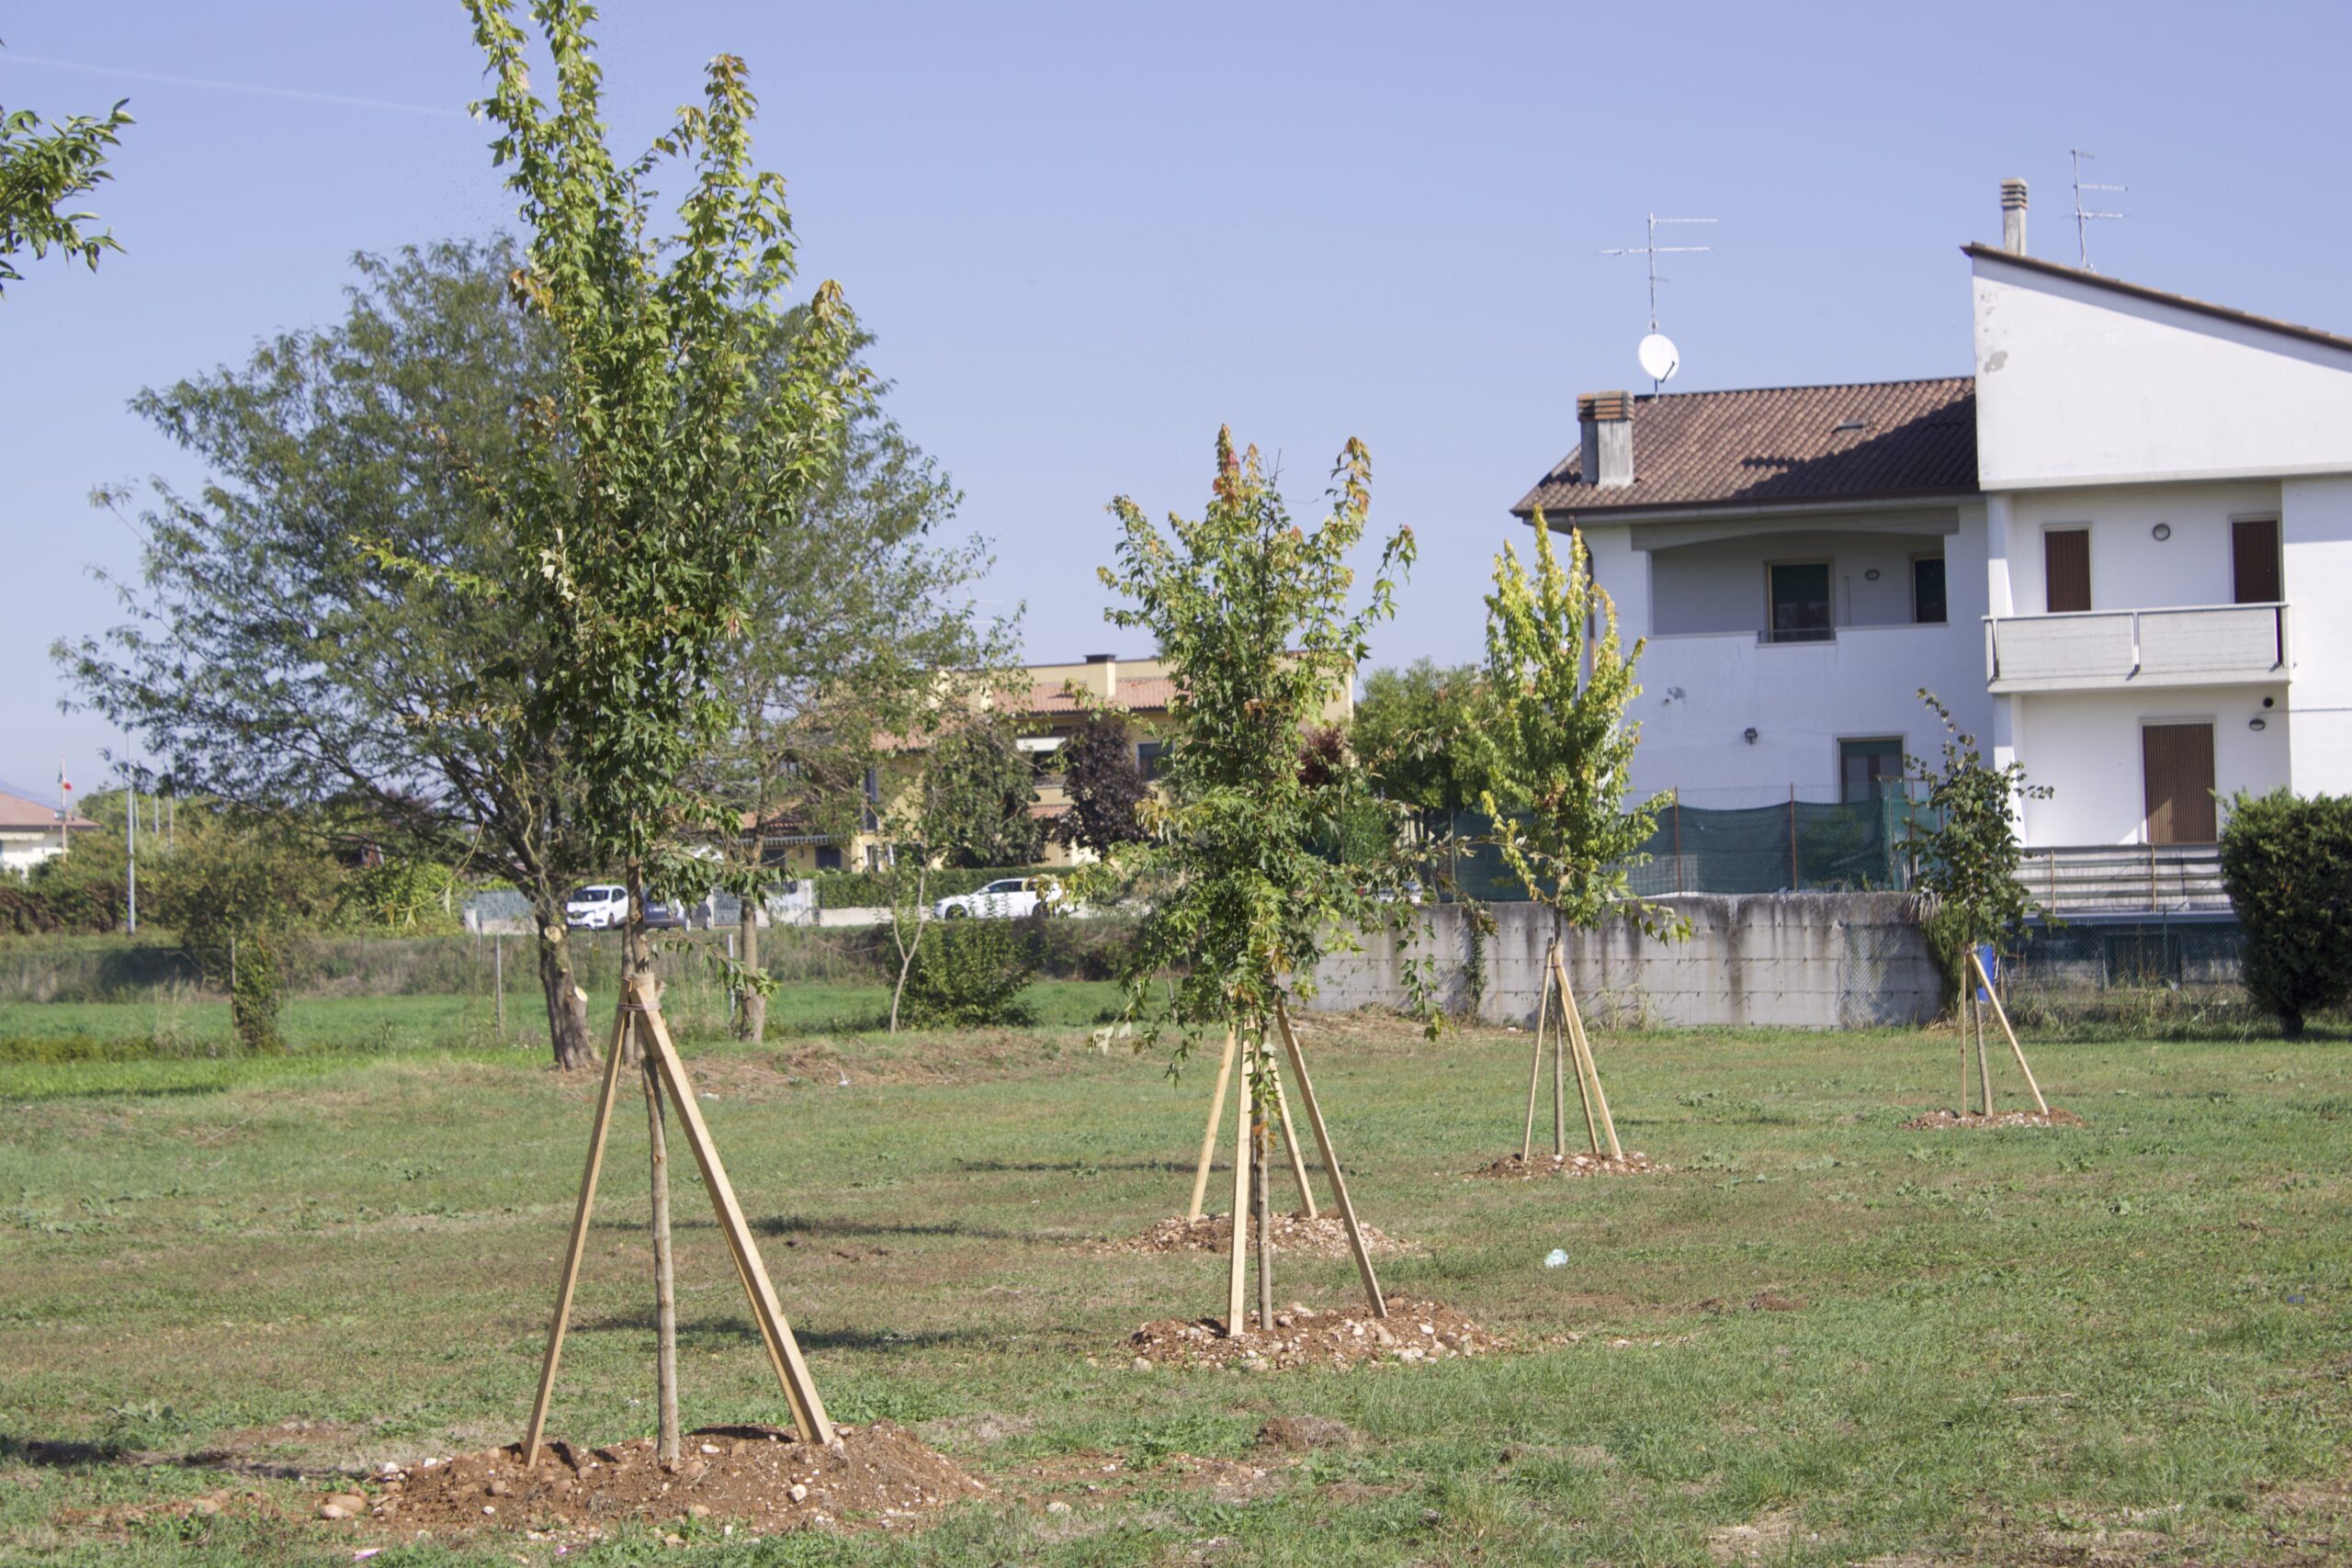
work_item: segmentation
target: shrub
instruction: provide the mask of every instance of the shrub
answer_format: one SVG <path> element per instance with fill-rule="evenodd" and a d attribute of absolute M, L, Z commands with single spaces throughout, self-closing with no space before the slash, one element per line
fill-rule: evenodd
<path fill-rule="evenodd" d="M 897 893 L 889 872 L 818 872 L 812 874 L 816 902 L 820 908 L 888 908 Z M 1002 877 L 1049 874 L 1068 875 L 1069 868 L 1023 865 L 971 868 L 936 867 L 925 878 L 925 895 L 928 901 L 974 892 L 989 882 Z"/>
<path fill-rule="evenodd" d="M 1034 1021 L 1034 1012 L 1022 998 L 1040 963 L 1042 920 L 968 919 L 926 922 L 922 932 L 901 1004 L 906 1020 L 913 1023 L 958 1027 L 1025 1024 Z"/>
<path fill-rule="evenodd" d="M 11 878 L 0 878 L 0 934 L 102 933 L 120 929 L 126 915 L 126 888 L 119 879 L 73 879 L 60 874 L 31 885 Z"/>
<path fill-rule="evenodd" d="M 2352 1000 L 2352 796 L 2298 797 L 2283 788 L 2256 798 L 2240 793 L 2230 804 L 2221 844 L 2222 869 L 2233 906 L 2245 931 L 2245 983 L 2255 1003 L 2275 1015 L 2288 1037 L 2301 1034 L 2309 1013 Z"/>

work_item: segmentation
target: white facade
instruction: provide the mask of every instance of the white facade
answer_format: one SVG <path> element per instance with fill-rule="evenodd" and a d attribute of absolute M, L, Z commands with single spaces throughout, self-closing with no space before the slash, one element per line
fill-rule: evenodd
<path fill-rule="evenodd" d="M 1977 250 L 1974 288 L 1979 470 L 1988 526 L 1984 660 L 1997 761 L 2017 761 L 2051 796 L 2020 801 L 2025 841 L 2039 848 L 2199 840 L 2205 825 L 2183 833 L 2157 806 L 2160 795 L 2229 796 L 2288 786 L 2304 795 L 2352 791 L 2352 621 L 2338 609 L 2352 590 L 2352 346 Z M 2150 729 L 2189 737 L 2211 762 L 2159 761 Z M 2241 553 L 2260 557 L 2274 528 L 2276 570 L 2241 573 Z"/>
<path fill-rule="evenodd" d="M 1947 702 L 1960 724 L 1989 740 L 1992 707 L 1983 679 L 1980 623 L 1985 612 L 1985 528 L 1981 503 L 1946 501 L 1911 506 L 1804 511 L 1737 518 L 1582 523 L 1596 580 L 1618 604 L 1621 637 L 1646 638 L 1632 716 L 1643 727 L 1633 771 L 1636 794 L 1673 789 L 1691 807 L 1762 806 L 1792 790 L 1809 802 L 1838 799 L 1843 743 L 1891 739 L 1898 753 L 1935 756 L 1944 737 L 1917 693 L 1924 686 Z M 1818 641 L 1781 642 L 1769 639 L 1768 568 L 1787 561 L 1826 561 L 1831 590 L 1831 635 Z M 1926 556 L 1943 560 L 1947 604 L 1942 621 L 1919 622 L 1913 598 L 1913 561 Z"/>

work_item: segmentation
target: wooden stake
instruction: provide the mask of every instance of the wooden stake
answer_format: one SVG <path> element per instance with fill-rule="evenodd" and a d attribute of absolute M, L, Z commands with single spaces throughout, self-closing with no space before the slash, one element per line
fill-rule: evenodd
<path fill-rule="evenodd" d="M 1991 1002 L 1995 1016 L 2009 1043 L 2020 1070 L 2035 1100 L 2039 1111 L 2045 1116 L 2049 1113 L 2049 1108 L 2023 1051 L 2018 1036 L 2007 1017 L 1990 976 L 1984 974 L 1981 959 L 1972 952 L 1972 961 L 1984 983 L 1984 993 Z"/>
<path fill-rule="evenodd" d="M 1538 1026 L 1535 1033 L 1521 1157 L 1523 1167 L 1532 1161 L 1532 1139 L 1542 1073 L 1544 1050 L 1548 1026 L 1552 991 L 1550 963 L 1553 948 L 1548 946 L 1540 991 Z"/>
<path fill-rule="evenodd" d="M 1600 1155 L 1602 1145 L 1596 1121 L 1591 1089 L 1588 1085 L 1586 1069 L 1587 1053 L 1576 1047 L 1570 1030 L 1570 1019 L 1581 1017 L 1572 1011 L 1571 995 L 1563 962 L 1559 968 L 1557 983 L 1564 999 L 1558 1028 L 1557 1050 L 1573 1053 L 1577 1066 L 1577 1083 L 1587 1128 L 1590 1153 Z M 1595 1070 L 1591 1079 L 1597 1085 L 1598 1076 Z"/>
<path fill-rule="evenodd" d="M 1593 1055 L 1563 965 L 1557 976 L 1562 991 L 1566 1019 L 1573 1030 L 1582 1070 L 1589 1075 L 1594 1103 L 1598 1111 L 1601 1132 L 1606 1135 L 1609 1157 L 1623 1160 L 1623 1151 Z M 1593 1145 L 1593 1153 L 1600 1153 L 1597 1138 Z"/>
<path fill-rule="evenodd" d="M 656 1055 L 662 1080 L 677 1111 L 722 1230 L 747 1289 L 754 1320 L 763 1334 L 803 1441 L 833 1447 L 836 1437 L 706 1124 L 690 1083 L 658 1008 L 650 1008 L 641 1025 L 649 1050 Z"/>
<path fill-rule="evenodd" d="M 1197 1223 L 1203 1216 L 1206 1188 L 1210 1174 L 1217 1132 L 1235 1060 L 1238 1043 L 1236 1032 L 1229 1026 L 1222 1055 L 1202 1144 L 1187 1216 L 1190 1223 Z"/>
<path fill-rule="evenodd" d="M 1271 1059 L 1265 1061 L 1265 1067 L 1270 1076 L 1276 1107 L 1290 1164 L 1300 1193 L 1303 1217 L 1311 1221 L 1318 1217 L 1318 1211 L 1279 1073 Z"/>
<path fill-rule="evenodd" d="M 1291 1068 L 1299 1083 L 1303 1104 L 1317 1143 L 1368 1300 L 1375 1316 L 1385 1318 L 1389 1314 L 1367 1247 L 1299 1047 L 1283 1003 L 1277 998 L 1274 1015 Z"/>
<path fill-rule="evenodd" d="M 1250 1208 L 1250 1114 L 1248 1110 L 1256 1051 L 1253 1047 L 1241 1063 L 1240 1099 L 1238 1109 L 1233 1184 L 1232 1216 L 1227 1330 L 1227 1337 L 1240 1336 L 1245 1330 L 1246 1274 Z"/>
<path fill-rule="evenodd" d="M 1565 1090 L 1566 1055 L 1569 1042 L 1566 1023 L 1570 1005 L 1558 942 L 1555 937 L 1548 952 L 1551 968 L 1561 995 L 1561 1011 L 1555 1022 L 1553 1062 L 1553 1104 L 1555 1160 L 1566 1159 Z M 1582 1093 L 1582 1080 L 1579 1075 L 1579 1089 Z"/>
<path fill-rule="evenodd" d="M 649 1122 L 649 1149 L 651 1198 L 650 1219 L 657 1316 L 657 1461 L 666 1466 L 675 1466 L 680 1457 L 676 1341 L 675 1275 L 672 1242 L 666 1140 L 661 1083 L 650 1053 L 644 1053 L 642 1075 Z"/>
<path fill-rule="evenodd" d="M 593 1123 L 591 1138 L 541 1373 L 523 1446 L 526 1469 L 536 1463 L 574 1294 L 632 1014 L 625 1007 L 617 1011 Z"/>
<path fill-rule="evenodd" d="M 1270 1332 L 1273 1324 L 1272 1212 L 1268 1171 L 1271 1137 L 1263 1104 L 1263 1087 L 1250 1111 L 1252 1174 L 1257 1225 L 1259 1324 L 1260 1332 Z"/>
<path fill-rule="evenodd" d="M 1975 1059 L 1978 1075 L 1982 1111 L 1989 1119 L 1995 1113 L 1989 1080 L 1989 1065 L 1985 1041 L 1984 1010 L 1982 998 L 1974 1000 L 1974 1028 Z M 1971 954 L 1973 964 L 1976 957 L 1973 945 Z M 1971 988 L 1973 993 L 1975 983 L 1972 980 Z"/>
<path fill-rule="evenodd" d="M 1972 1012 L 1975 987 L 1972 979 L 1964 982 L 1961 1015 L 1960 1057 L 1961 1070 L 1960 1114 L 1964 1118 L 1969 1112 L 1969 1103 L 1972 1091 L 1970 1066 Z"/>

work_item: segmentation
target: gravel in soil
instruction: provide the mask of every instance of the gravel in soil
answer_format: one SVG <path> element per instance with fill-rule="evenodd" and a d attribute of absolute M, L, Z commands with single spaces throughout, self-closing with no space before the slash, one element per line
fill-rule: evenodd
<path fill-rule="evenodd" d="M 1961 1130 L 2013 1127 L 2079 1127 L 2087 1125 L 2084 1119 L 2066 1110 L 2054 1108 L 2046 1114 L 2012 1110 L 1989 1116 L 1979 1113 L 1960 1113 L 1946 1109 L 1924 1113 L 1902 1123 L 1902 1130 Z"/>
<path fill-rule="evenodd" d="M 406 1536 L 520 1529 L 544 1540 L 595 1534 L 628 1519 L 669 1529 L 732 1526 L 756 1533 L 854 1524 L 907 1529 L 924 1512 L 984 1494 L 987 1489 L 899 1425 L 886 1420 L 861 1427 L 840 1427 L 838 1450 L 803 1444 L 790 1430 L 754 1426 L 705 1428 L 684 1438 L 680 1464 L 668 1470 L 658 1461 L 650 1438 L 585 1450 L 561 1441 L 545 1442 L 537 1466 L 526 1469 L 517 1445 L 386 1471 L 373 1479 L 362 1501 L 368 1524 Z M 353 1494 L 322 1499 L 321 1517 L 357 1517 Z"/>
<path fill-rule="evenodd" d="M 1271 1332 L 1260 1328 L 1255 1312 L 1246 1316 L 1241 1336 L 1225 1336 L 1221 1319 L 1164 1320 L 1145 1324 L 1126 1343 L 1136 1371 L 1160 1367 L 1237 1367 L 1245 1371 L 1271 1371 L 1306 1367 L 1346 1367 L 1376 1362 L 1419 1363 L 1484 1353 L 1507 1348 L 1508 1343 L 1454 1310 L 1434 1303 L 1404 1298 L 1389 1298 L 1390 1316 L 1375 1318 L 1366 1307 L 1317 1312 L 1296 1303 L 1275 1312 Z"/>
<path fill-rule="evenodd" d="M 1655 1174 L 1669 1173 L 1671 1167 L 1652 1160 L 1642 1151 L 1632 1150 L 1618 1158 L 1585 1154 L 1561 1156 L 1540 1154 L 1528 1160 L 1510 1155 L 1466 1174 L 1470 1179 L 1531 1180 L 1540 1178 Z"/>
<path fill-rule="evenodd" d="M 1228 1253 L 1233 1240 L 1230 1215 L 1217 1214 L 1193 1221 L 1179 1216 L 1161 1221 L 1139 1235 L 1096 1245 L 1096 1250 L 1104 1254 L 1136 1254 L 1188 1252 Z M 1322 1215 L 1310 1220 L 1295 1213 L 1274 1215 L 1271 1226 L 1275 1251 L 1321 1258 L 1351 1257 L 1344 1223 L 1335 1215 Z M 1372 1225 L 1362 1226 L 1367 1250 L 1376 1255 L 1400 1255 L 1420 1251 L 1419 1245 L 1389 1236 Z M 1254 1248 L 1256 1233 L 1252 1226 L 1250 1244 Z"/>

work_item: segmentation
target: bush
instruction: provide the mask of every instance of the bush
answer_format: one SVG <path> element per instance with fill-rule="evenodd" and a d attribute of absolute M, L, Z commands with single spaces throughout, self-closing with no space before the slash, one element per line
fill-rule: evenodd
<path fill-rule="evenodd" d="M 887 908 L 892 903 L 893 880 L 888 872 L 819 872 L 812 875 L 817 906 L 821 908 Z M 1069 875 L 1070 867 L 1020 866 L 973 868 L 942 868 L 932 870 L 925 882 L 925 899 L 927 904 L 944 897 L 974 892 L 988 883 L 1004 877 L 1051 874 Z"/>
<path fill-rule="evenodd" d="M 2283 788 L 2257 798 L 2240 794 L 2231 802 L 2221 844 L 2222 870 L 2234 908 L 2245 932 L 2245 983 L 2255 1003 L 2275 1015 L 2289 1037 L 2301 1033 L 2308 1014 L 2352 1000 L 2352 796 L 2298 797 Z"/>
<path fill-rule="evenodd" d="M 901 1003 L 901 1023 L 958 1027 L 1027 1024 L 1035 1015 L 1021 997 L 1037 972 L 1044 941 L 1042 919 L 1017 920 L 982 919 L 926 922 L 922 931 Z"/>
<path fill-rule="evenodd" d="M 126 889 L 122 880 L 67 880 L 64 875 L 54 875 L 31 885 L 10 878 L 0 878 L 0 934 L 104 933 L 121 929 L 126 917 Z"/>

